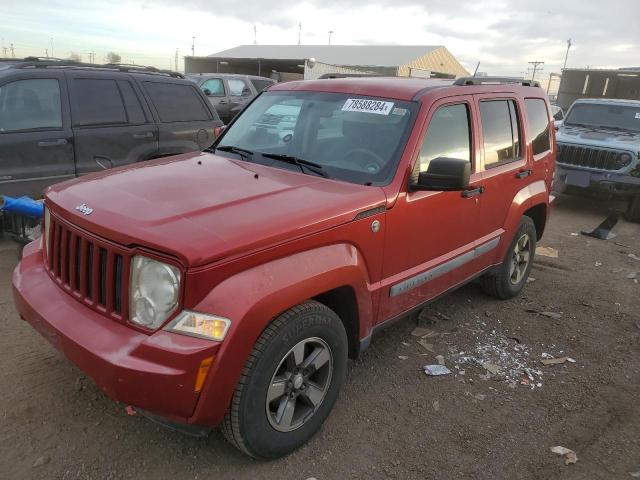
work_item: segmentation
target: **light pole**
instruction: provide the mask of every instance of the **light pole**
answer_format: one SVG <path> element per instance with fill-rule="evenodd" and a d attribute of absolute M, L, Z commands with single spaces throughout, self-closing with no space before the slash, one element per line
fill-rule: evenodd
<path fill-rule="evenodd" d="M 195 38 L 197 37 L 193 36 L 192 39 L 192 56 L 195 56 Z"/>
<path fill-rule="evenodd" d="M 569 51 L 572 45 L 571 39 L 568 39 L 567 42 L 567 48 L 565 56 L 563 68 L 562 70 L 564 70 L 566 67 Z"/>
<path fill-rule="evenodd" d="M 329 30 L 328 33 L 329 37 L 328 35 L 328 44 L 331 45 L 331 37 L 334 32 L 333 30 Z"/>

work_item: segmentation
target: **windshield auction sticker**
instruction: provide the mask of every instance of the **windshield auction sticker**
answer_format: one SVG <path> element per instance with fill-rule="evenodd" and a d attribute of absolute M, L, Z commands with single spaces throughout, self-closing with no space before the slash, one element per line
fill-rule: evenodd
<path fill-rule="evenodd" d="M 366 99 L 347 99 L 341 111 L 370 113 L 384 115 L 389 115 L 394 105 L 394 102 L 389 102 Z"/>

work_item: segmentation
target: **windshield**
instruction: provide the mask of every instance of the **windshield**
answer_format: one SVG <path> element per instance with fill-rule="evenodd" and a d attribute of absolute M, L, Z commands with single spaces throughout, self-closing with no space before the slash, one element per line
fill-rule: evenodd
<path fill-rule="evenodd" d="M 564 124 L 569 126 L 573 125 L 606 128 L 621 129 L 640 132 L 640 104 L 638 107 L 625 105 L 579 103 L 573 106 L 565 119 Z"/>
<path fill-rule="evenodd" d="M 416 103 L 346 94 L 311 92 L 266 92 L 256 99 L 227 130 L 216 148 L 226 150 L 229 155 L 231 146 L 246 151 L 240 155 L 244 160 L 282 168 L 293 169 L 312 175 L 320 174 L 324 177 L 362 184 L 381 185 L 387 184 L 393 176 L 411 127 L 417 107 Z M 314 168 L 299 168 L 297 161 L 314 164 Z"/>

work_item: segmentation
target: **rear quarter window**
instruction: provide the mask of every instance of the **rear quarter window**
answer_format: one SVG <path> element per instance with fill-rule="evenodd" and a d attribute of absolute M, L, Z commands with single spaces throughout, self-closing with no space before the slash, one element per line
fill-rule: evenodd
<path fill-rule="evenodd" d="M 144 82 L 144 86 L 148 93 L 159 115 L 161 122 L 165 123 L 187 121 L 205 121 L 211 119 L 211 115 L 201 99 L 196 86 L 172 83 L 150 82 Z"/>
<path fill-rule="evenodd" d="M 549 118 L 547 108 L 545 101 L 541 99 L 530 98 L 525 100 L 525 107 L 527 116 L 529 135 L 532 142 L 533 155 L 537 155 L 550 150 Z"/>

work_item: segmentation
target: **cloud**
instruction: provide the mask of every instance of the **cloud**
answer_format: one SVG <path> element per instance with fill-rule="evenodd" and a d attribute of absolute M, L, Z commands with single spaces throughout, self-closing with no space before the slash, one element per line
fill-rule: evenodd
<path fill-rule="evenodd" d="M 293 44 L 297 41 L 298 23 L 302 22 L 302 42 L 308 44 L 326 44 L 329 30 L 334 30 L 332 44 L 443 44 L 471 71 L 480 60 L 480 70 L 499 75 L 520 75 L 527 70 L 529 60 L 545 61 L 543 76 L 560 70 L 565 56 L 567 39 L 572 38 L 568 67 L 633 66 L 639 64 L 635 50 L 640 43 L 640 30 L 637 25 L 640 14 L 640 0 L 609 0 L 606 4 L 581 0 L 538 0 L 531 2 L 516 0 L 322 0 L 283 0 L 276 4 L 263 0 L 224 1 L 218 0 L 113 0 L 109 2 L 86 0 L 80 4 L 71 0 L 3 0 L 2 18 L 4 43 L 14 42 L 20 55 L 43 55 L 53 36 L 57 53 L 97 51 L 99 60 L 108 50 L 116 50 L 126 59 L 166 67 L 178 48 L 180 56 L 190 53 L 192 35 L 196 37 L 196 54 L 208 54 L 253 41 L 253 23 L 257 26 L 258 42 L 264 44 Z"/>

